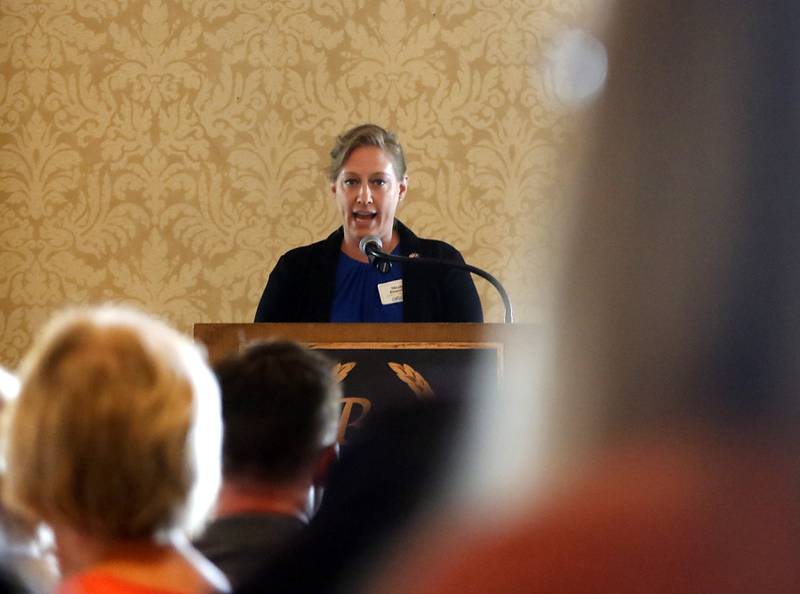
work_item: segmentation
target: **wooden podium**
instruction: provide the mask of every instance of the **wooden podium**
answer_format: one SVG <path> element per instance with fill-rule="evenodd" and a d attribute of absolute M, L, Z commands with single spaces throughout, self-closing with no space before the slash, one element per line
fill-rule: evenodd
<path fill-rule="evenodd" d="M 421 399 L 436 397 L 467 397 L 476 390 L 496 392 L 508 360 L 508 351 L 535 339 L 535 327 L 523 324 L 432 324 L 404 323 L 400 324 L 284 323 L 222 324 L 199 323 L 194 325 L 194 337 L 206 345 L 211 363 L 255 341 L 274 339 L 290 339 L 326 353 L 335 363 L 335 373 L 342 384 L 344 394 L 339 439 L 343 443 L 348 433 L 359 426 L 371 412 L 416 398 Z"/>

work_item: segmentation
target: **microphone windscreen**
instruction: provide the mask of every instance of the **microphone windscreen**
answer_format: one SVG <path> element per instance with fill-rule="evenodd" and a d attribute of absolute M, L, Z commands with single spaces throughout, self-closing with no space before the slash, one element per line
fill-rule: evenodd
<path fill-rule="evenodd" d="M 373 250 L 378 251 L 382 251 L 382 243 L 381 239 L 377 236 L 373 235 L 369 235 L 362 238 L 359 243 L 359 248 L 362 254 L 369 257 L 371 255 L 368 250 L 368 245 Z"/>

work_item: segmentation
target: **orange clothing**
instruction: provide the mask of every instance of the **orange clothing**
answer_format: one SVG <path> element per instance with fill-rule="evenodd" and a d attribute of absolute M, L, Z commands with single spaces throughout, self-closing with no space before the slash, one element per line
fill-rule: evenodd
<path fill-rule="evenodd" d="M 66 579 L 57 587 L 56 594 L 199 594 L 186 591 L 178 591 L 149 587 L 112 576 L 106 573 L 87 571 Z"/>

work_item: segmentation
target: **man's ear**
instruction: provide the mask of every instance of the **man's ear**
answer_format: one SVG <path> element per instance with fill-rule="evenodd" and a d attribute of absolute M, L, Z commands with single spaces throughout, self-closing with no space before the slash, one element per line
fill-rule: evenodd
<path fill-rule="evenodd" d="M 338 442 L 321 449 L 316 462 L 312 479 L 314 487 L 324 487 L 327 483 L 334 462 L 338 459 L 339 451 Z"/>

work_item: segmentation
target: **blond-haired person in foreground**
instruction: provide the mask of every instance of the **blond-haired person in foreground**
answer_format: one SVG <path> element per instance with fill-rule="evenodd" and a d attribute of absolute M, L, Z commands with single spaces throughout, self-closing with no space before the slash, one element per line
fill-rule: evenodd
<path fill-rule="evenodd" d="M 10 506 L 31 519 L 47 522 L 54 532 L 63 579 L 58 592 L 73 594 L 161 592 L 184 593 L 227 591 L 226 578 L 189 545 L 186 537 L 201 526 L 213 504 L 219 485 L 222 428 L 218 386 L 202 355 L 190 341 L 162 323 L 140 313 L 119 307 L 106 306 L 65 312 L 49 323 L 22 364 L 20 393 L 12 411 L 8 448 L 8 473 L 4 491 Z"/>

